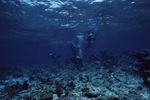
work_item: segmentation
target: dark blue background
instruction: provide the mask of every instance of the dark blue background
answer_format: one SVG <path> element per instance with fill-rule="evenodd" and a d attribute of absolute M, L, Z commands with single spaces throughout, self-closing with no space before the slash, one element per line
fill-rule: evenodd
<path fill-rule="evenodd" d="M 5 3 L 0 2 L 1 5 L 0 10 L 0 65 L 18 64 L 29 63 L 52 62 L 49 55 L 51 52 L 57 55 L 61 55 L 61 59 L 63 59 L 72 56 L 71 50 L 68 45 L 65 41 L 71 41 L 79 32 L 83 33 L 85 37 L 89 28 L 90 24 L 86 24 L 89 25 L 83 29 L 77 28 L 65 28 L 58 26 L 54 26 L 56 23 L 50 26 L 48 20 L 44 21 L 46 20 L 35 16 L 40 14 L 44 16 L 49 19 L 50 18 L 64 19 L 66 21 L 58 23 L 58 25 L 74 19 L 66 19 L 66 17 L 60 16 L 53 12 L 43 12 L 42 10 L 47 8 L 43 6 L 31 7 L 27 5 L 21 4 L 20 2 L 14 1 L 20 6 L 18 7 L 13 5 L 9 2 Z M 110 52 L 119 53 L 126 51 L 143 51 L 146 49 L 150 49 L 150 1 L 147 0 L 139 2 L 138 0 L 133 0 L 137 3 L 131 5 L 131 1 L 127 0 L 123 3 L 117 0 L 113 0 L 112 4 L 107 2 L 107 1 L 100 3 L 95 4 L 88 10 L 85 18 L 89 19 L 90 18 L 94 20 L 91 23 L 96 23 L 96 27 L 99 29 L 93 34 L 98 34 L 97 38 L 92 45 L 90 49 L 83 48 L 83 56 L 86 57 L 89 55 L 98 53 L 101 50 L 106 49 L 110 51 Z M 79 10 L 83 10 L 88 8 L 85 1 L 82 5 L 82 3 L 73 1 L 73 4 L 79 7 L 78 11 L 71 9 L 65 6 L 59 9 L 54 9 L 57 11 L 61 11 L 65 9 L 73 13 L 78 15 Z M 52 44 L 52 41 L 63 41 L 65 44 Z M 95 5 L 101 6 L 101 10 L 94 9 Z M 106 17 L 109 16 L 113 16 L 112 20 L 111 17 L 107 21 Z M 90 23 L 87 20 L 82 23 Z M 112 23 L 107 26 L 107 22 Z M 22 11 L 24 11 L 25 15 L 22 14 Z M 11 14 L 13 15 L 8 15 L 7 12 Z M 84 39 L 84 46 L 86 42 Z M 104 19 L 98 19 L 99 17 Z M 80 21 L 77 17 L 76 19 Z M 93 10 L 91 10 L 93 6 Z"/>

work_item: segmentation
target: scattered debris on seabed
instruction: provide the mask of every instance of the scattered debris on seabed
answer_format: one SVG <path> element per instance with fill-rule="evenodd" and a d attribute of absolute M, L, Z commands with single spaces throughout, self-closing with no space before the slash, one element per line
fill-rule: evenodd
<path fill-rule="evenodd" d="M 150 90 L 149 86 L 150 78 L 148 74 L 142 74 L 146 71 L 141 72 L 141 66 L 141 62 L 136 59 L 137 55 L 143 54 L 141 53 L 134 53 L 135 57 L 131 56 L 131 54 L 114 55 L 105 51 L 100 54 L 93 55 L 83 61 L 83 65 L 80 69 L 76 68 L 75 64 L 69 61 L 65 61 L 59 64 L 32 64 L 26 65 L 10 66 L 5 66 L 1 67 L 0 76 L 0 100 L 150 100 Z M 145 84 L 145 75 L 147 75 L 147 84 Z M 150 69 L 145 70 L 150 72 Z M 148 60 L 145 57 L 144 59 Z M 144 75 L 144 79 L 143 76 L 141 76 Z"/>

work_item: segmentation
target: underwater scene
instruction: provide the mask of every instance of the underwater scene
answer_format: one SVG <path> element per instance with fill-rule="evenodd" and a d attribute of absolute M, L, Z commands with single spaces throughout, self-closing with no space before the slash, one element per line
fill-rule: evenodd
<path fill-rule="evenodd" d="M 150 0 L 0 0 L 0 100 L 150 100 Z"/>

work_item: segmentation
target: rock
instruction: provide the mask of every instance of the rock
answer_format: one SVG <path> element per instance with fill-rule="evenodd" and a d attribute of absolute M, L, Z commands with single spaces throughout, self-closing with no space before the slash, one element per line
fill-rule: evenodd
<path fill-rule="evenodd" d="M 61 86 L 61 84 L 57 81 L 55 81 L 56 89 L 55 93 L 59 96 L 57 97 L 61 97 L 61 95 L 63 92 Z"/>
<path fill-rule="evenodd" d="M 59 98 L 57 94 L 53 94 L 53 100 L 59 100 Z"/>
<path fill-rule="evenodd" d="M 100 96 L 100 94 L 97 88 L 92 86 L 93 87 L 89 87 L 89 91 L 83 95 L 89 98 L 98 98 L 96 97 Z M 86 88 L 86 90 L 87 90 L 87 89 Z"/>
<path fill-rule="evenodd" d="M 83 96 L 85 96 L 89 98 L 97 98 L 99 95 L 95 93 L 89 93 L 91 92 L 87 93 Z"/>
<path fill-rule="evenodd" d="M 27 90 L 29 86 L 29 83 L 26 81 L 25 81 L 22 86 L 23 91 L 24 90 Z"/>
<path fill-rule="evenodd" d="M 51 93 L 47 93 L 43 95 L 40 99 L 41 100 L 53 100 L 53 94 Z"/>

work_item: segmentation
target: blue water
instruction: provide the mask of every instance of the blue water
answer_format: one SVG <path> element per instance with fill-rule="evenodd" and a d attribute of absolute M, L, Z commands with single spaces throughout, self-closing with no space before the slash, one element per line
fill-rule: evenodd
<path fill-rule="evenodd" d="M 81 46 L 80 56 L 81 55 L 86 58 L 89 55 L 98 53 L 101 50 L 107 49 L 108 50 L 115 53 L 120 53 L 126 51 L 143 51 L 146 49 L 150 49 L 150 0 L 14 0 L 0 0 L 0 65 L 17 64 L 37 62 L 48 62 L 51 60 L 49 55 L 51 52 L 61 56 L 61 60 L 62 59 L 72 56 L 72 53 L 68 45 L 71 42 L 76 45 L 80 44 L 74 39 L 75 39 L 80 32 L 84 38 L 80 41 L 83 42 L 79 45 Z M 97 34 L 97 38 L 91 45 L 90 49 L 85 49 L 87 32 L 91 30 L 95 33 L 92 34 Z"/>

